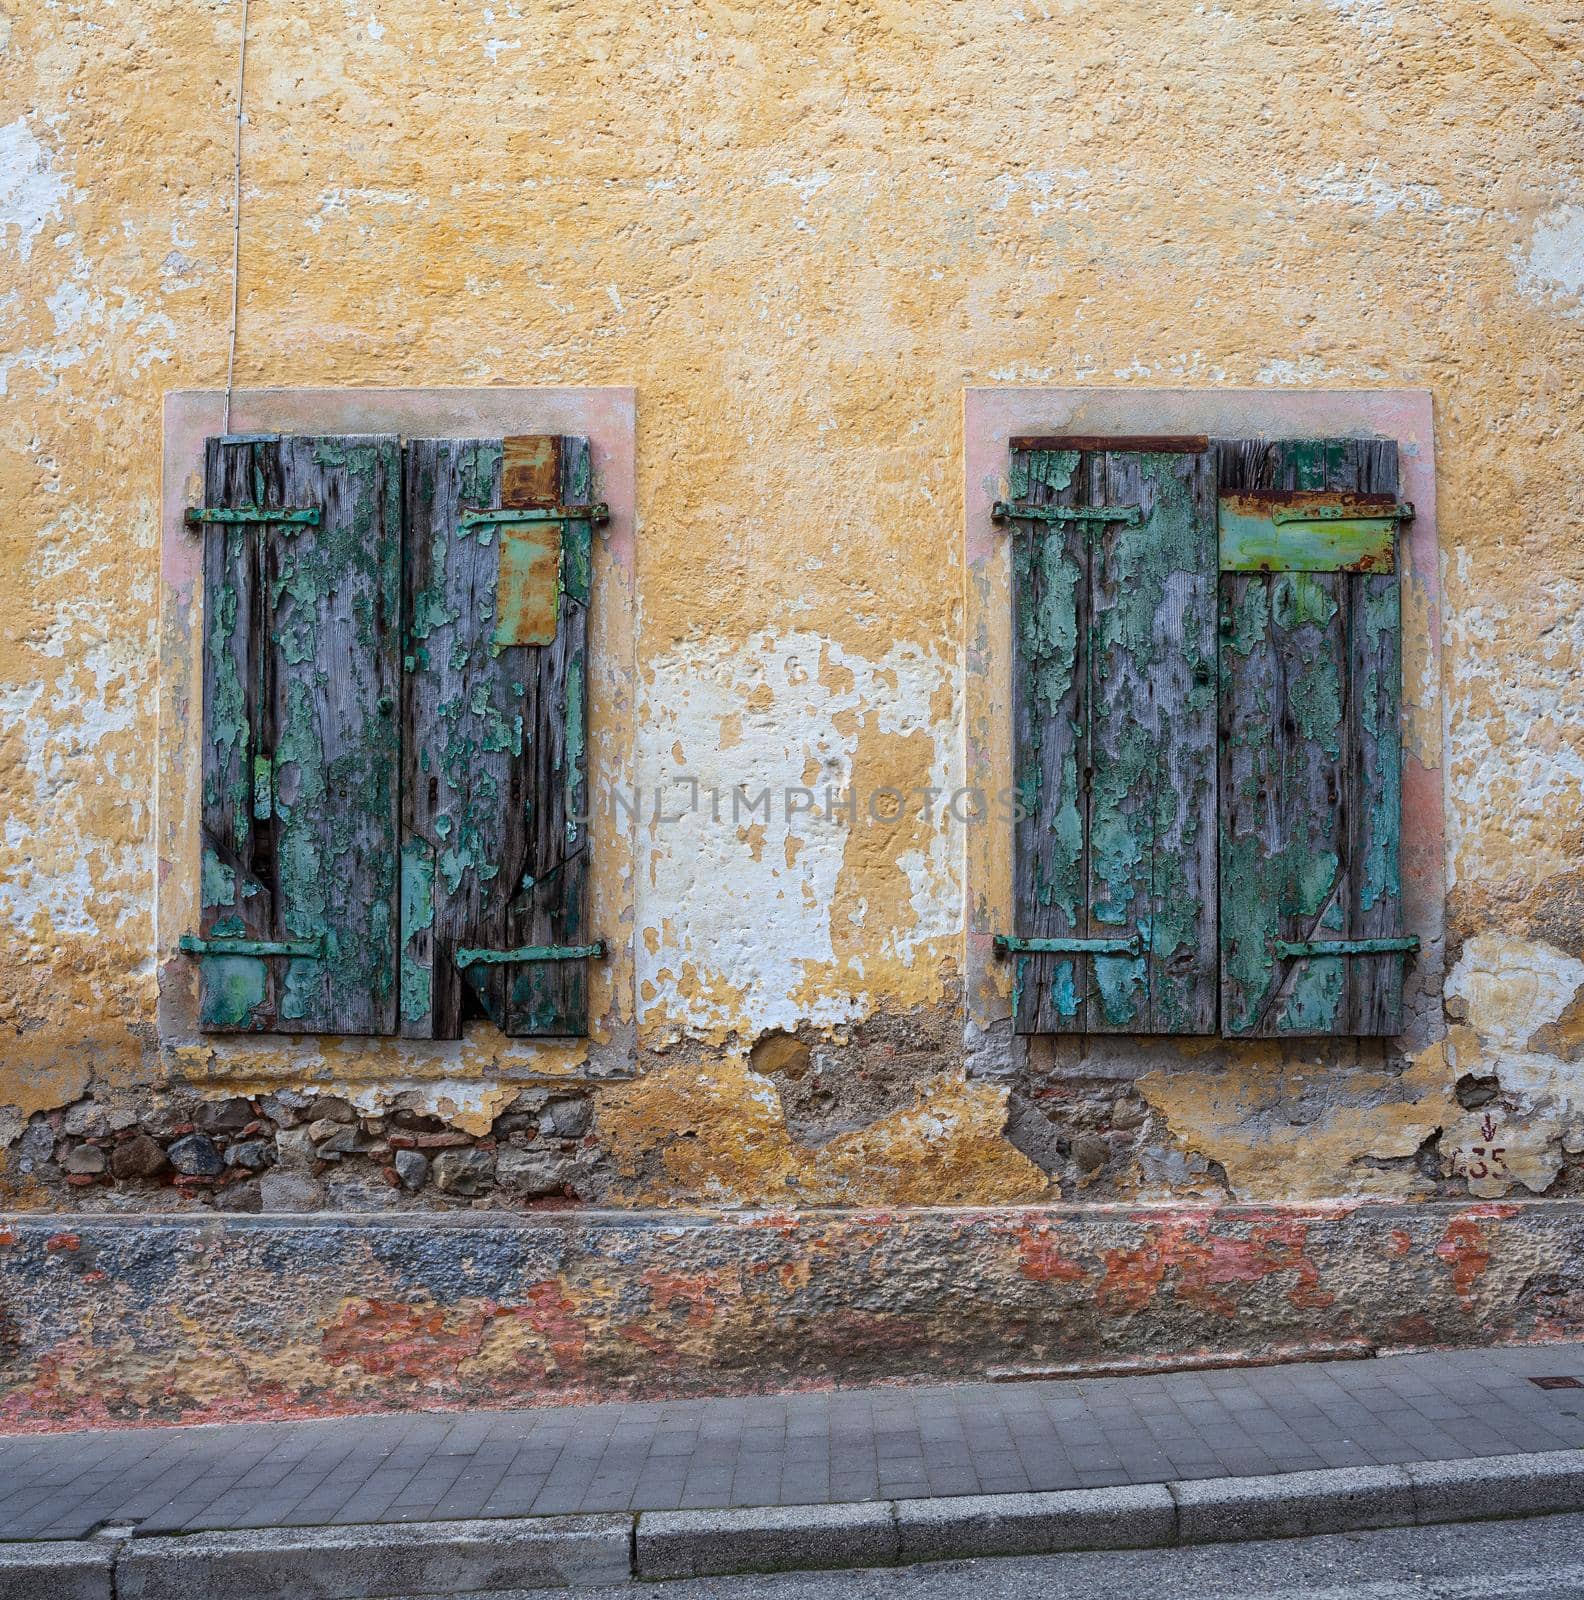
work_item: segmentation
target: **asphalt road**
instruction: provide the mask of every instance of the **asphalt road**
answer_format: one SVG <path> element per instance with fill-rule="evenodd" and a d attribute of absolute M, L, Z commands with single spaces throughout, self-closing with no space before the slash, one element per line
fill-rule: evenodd
<path fill-rule="evenodd" d="M 1517 1520 L 1184 1549 L 975 1561 L 900 1569 L 701 1580 L 643 1586 L 647 1600 L 961 1600 L 1282 1600 L 1576 1600 L 1584 1600 L 1584 1514 Z M 632 1600 L 634 1588 L 556 1591 L 561 1600 Z"/>

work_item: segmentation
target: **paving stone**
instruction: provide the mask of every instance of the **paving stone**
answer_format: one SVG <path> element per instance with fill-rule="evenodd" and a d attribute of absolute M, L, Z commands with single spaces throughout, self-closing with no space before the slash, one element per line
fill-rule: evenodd
<path fill-rule="evenodd" d="M 0 1440 L 0 1525 L 17 1535 L 88 1531 L 108 1519 L 137 1523 L 145 1535 L 191 1527 L 262 1526 L 267 1515 L 299 1524 L 385 1515 L 397 1519 L 495 1509 L 574 1511 L 640 1492 L 672 1504 L 706 1505 L 750 1498 L 796 1503 L 932 1493 L 954 1495 L 1200 1477 L 1214 1465 L 1233 1475 L 1469 1459 L 1584 1445 L 1584 1408 L 1564 1391 L 1538 1391 L 1525 1373 L 1584 1368 L 1584 1345 L 1240 1371 L 1009 1385 L 971 1384 L 767 1398 L 547 1408 L 532 1412 L 366 1418 Z"/>

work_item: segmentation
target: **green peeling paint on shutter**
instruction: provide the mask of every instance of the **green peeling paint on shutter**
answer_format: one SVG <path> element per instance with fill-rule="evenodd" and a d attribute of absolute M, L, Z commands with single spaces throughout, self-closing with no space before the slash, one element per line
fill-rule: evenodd
<path fill-rule="evenodd" d="M 513 523 L 463 517 L 467 510 L 556 509 L 590 504 L 591 470 L 586 438 L 533 436 L 507 439 L 413 440 L 407 445 L 407 596 L 402 882 L 401 1033 L 412 1038 L 459 1038 L 466 1015 L 482 1012 L 509 1036 L 580 1036 L 588 1027 L 587 958 L 457 964 L 458 950 L 571 949 L 593 943 L 587 924 L 586 652 L 592 537 L 589 520 Z"/>
<path fill-rule="evenodd" d="M 393 436 L 208 440 L 205 459 L 205 507 L 251 510 L 247 519 L 203 521 L 203 748 L 199 944 L 200 1024 L 205 1030 L 359 1034 L 394 1032 L 397 1002 L 397 833 L 399 776 L 400 452 Z M 264 521 L 252 510 L 318 509 L 317 520 Z M 314 954 L 252 953 L 275 944 Z"/>
<path fill-rule="evenodd" d="M 1061 448 L 1061 441 L 1016 441 L 1009 470 L 1014 616 L 1013 707 L 1018 817 L 1015 824 L 1014 1026 L 1019 1033 L 1208 1033 L 1216 1023 L 1215 755 L 1216 675 L 1215 606 L 1216 553 L 1214 456 L 1203 441 L 1161 441 L 1162 449 Z M 1022 940 L 1138 938 L 1138 954 L 1017 949 Z M 1136 517 L 1019 519 L 1019 505 L 1069 509 L 1138 507 Z"/>
<path fill-rule="evenodd" d="M 1221 684 L 1220 745 L 1221 1027 L 1229 1036 L 1390 1035 L 1401 1031 L 1403 952 L 1364 949 L 1333 957 L 1291 955 L 1279 946 L 1400 937 L 1400 757 L 1401 630 L 1394 524 L 1387 524 L 1387 544 L 1358 571 L 1339 559 L 1322 571 L 1309 544 L 1295 541 L 1288 565 L 1278 544 L 1264 554 L 1265 571 L 1225 571 L 1220 578 Z M 1393 504 L 1398 488 L 1397 449 L 1391 441 L 1218 441 L 1220 495 L 1235 503 L 1245 491 L 1299 491 L 1301 504 L 1321 491 L 1377 496 Z"/>

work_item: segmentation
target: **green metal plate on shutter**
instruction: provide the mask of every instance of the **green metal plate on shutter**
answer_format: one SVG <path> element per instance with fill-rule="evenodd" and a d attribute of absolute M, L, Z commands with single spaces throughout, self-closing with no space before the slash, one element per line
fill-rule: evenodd
<path fill-rule="evenodd" d="M 1391 1035 L 1401 1030 L 1403 948 L 1400 877 L 1400 599 L 1395 572 L 1294 566 L 1279 571 L 1228 571 L 1220 578 L 1221 680 L 1220 830 L 1221 1031 L 1232 1036 Z M 1311 499 L 1372 495 L 1396 504 L 1397 448 L 1387 441 L 1219 441 L 1221 503 L 1272 490 Z M 1337 944 L 1337 955 L 1308 953 L 1327 944 Z"/>
<path fill-rule="evenodd" d="M 1394 494 L 1295 490 L 1228 490 L 1224 484 L 1219 499 L 1220 570 L 1229 571 L 1390 572 L 1394 571 L 1397 522 L 1410 508 L 1400 507 Z"/>
<path fill-rule="evenodd" d="M 203 749 L 199 937 L 188 942 L 200 964 L 200 1025 L 208 1030 L 356 1034 L 393 1032 L 396 1024 L 396 859 L 399 773 L 400 452 L 392 436 L 209 440 L 205 460 L 205 511 L 244 510 L 245 517 L 204 516 Z M 313 508 L 284 526 L 266 518 L 269 508 Z"/>
<path fill-rule="evenodd" d="M 1215 1027 L 1215 480 L 1210 451 L 1029 449 L 1012 452 L 1009 487 L 1014 613 L 1013 716 L 1019 817 L 1014 826 L 1015 927 L 1003 946 L 1015 964 L 1014 1025 L 1019 1033 L 1207 1033 Z M 1138 508 L 1126 519 L 1018 517 L 1019 506 L 1055 510 Z"/>

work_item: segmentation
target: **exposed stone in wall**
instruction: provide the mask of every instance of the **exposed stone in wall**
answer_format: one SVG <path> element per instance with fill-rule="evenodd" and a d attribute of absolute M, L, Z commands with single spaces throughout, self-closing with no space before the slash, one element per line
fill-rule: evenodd
<path fill-rule="evenodd" d="M 233 1095 L 217 1100 L 164 1094 L 146 1101 L 85 1099 L 51 1112 L 35 1114 L 0 1156 L 0 1207 L 124 1212 L 204 1207 L 237 1212 L 353 1211 L 563 1206 L 600 1201 L 610 1185 L 611 1167 L 596 1130 L 593 1096 L 577 1085 L 536 1085 L 513 1093 L 483 1133 L 419 1106 L 430 1098 L 416 1092 L 396 1095 L 366 1111 L 344 1096 L 284 1088 L 255 1096 Z"/>
<path fill-rule="evenodd" d="M 773 1029 L 760 1037 L 749 1052 L 748 1066 L 775 1083 L 788 1134 L 798 1143 L 815 1149 L 839 1135 L 862 1129 L 919 1103 L 921 1090 L 946 1067 L 955 1067 L 960 1053 L 961 1022 L 953 1006 L 944 1005 L 897 1015 L 882 1012 L 831 1037 L 806 1028 L 801 1035 Z"/>
<path fill-rule="evenodd" d="M 463 1106 L 435 1089 L 289 1089 L 217 1096 L 114 1089 L 11 1121 L 0 1157 L 0 1203 L 28 1208 L 151 1209 L 174 1205 L 252 1211 L 428 1209 L 559 1204 L 845 1205 L 860 1197 L 892 1204 L 989 1204 L 1064 1199 L 1080 1201 L 1400 1199 L 1584 1194 L 1584 962 L 1542 943 L 1488 934 L 1466 942 L 1448 984 L 1449 1039 L 1405 1059 L 1380 1042 L 1203 1043 L 1190 1058 L 1173 1041 L 1045 1041 L 1014 1079 L 978 1080 L 965 1073 L 957 1001 L 823 1029 L 769 1030 L 748 1047 L 694 1043 L 646 1053 L 634 1081 L 499 1086 Z"/>

